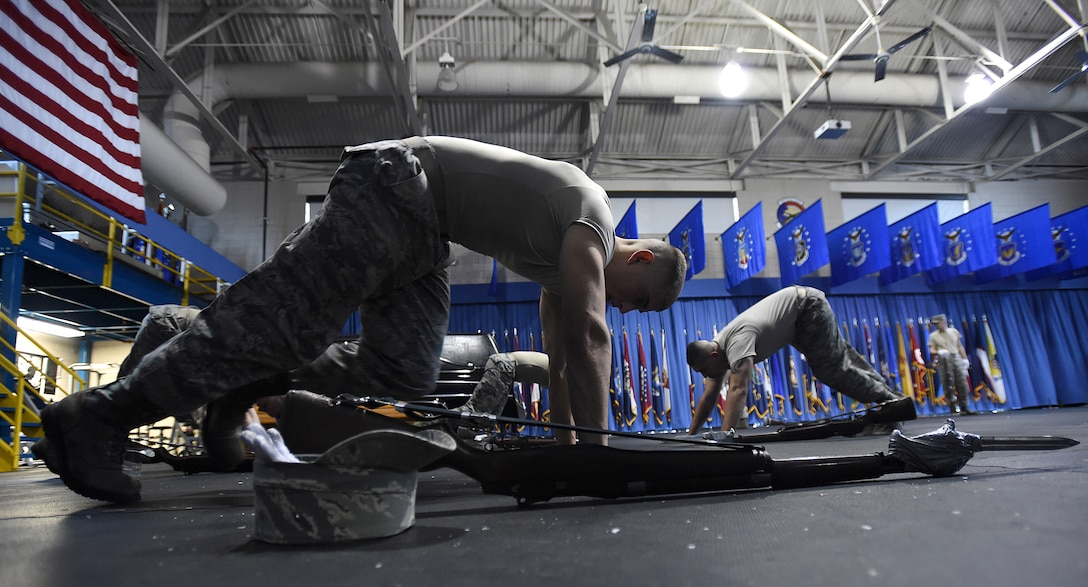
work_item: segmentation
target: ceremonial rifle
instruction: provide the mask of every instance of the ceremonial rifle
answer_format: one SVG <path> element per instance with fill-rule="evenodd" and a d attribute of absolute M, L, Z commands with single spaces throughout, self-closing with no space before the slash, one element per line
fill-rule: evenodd
<path fill-rule="evenodd" d="M 909 396 L 875 404 L 868 409 L 808 422 L 790 423 L 773 432 L 753 433 L 740 433 L 734 441 L 745 443 L 760 443 L 782 441 L 825 439 L 833 436 L 854 436 L 863 432 L 867 426 L 874 424 L 893 423 L 914 420 L 917 416 L 913 400 Z"/>
<path fill-rule="evenodd" d="M 279 425 L 289 447 L 296 452 L 321 453 L 340 440 L 371 430 L 393 427 L 405 430 L 420 430 L 414 425 L 354 406 L 363 405 L 389 405 L 405 415 L 453 425 L 446 428 L 455 432 L 457 423 L 538 425 L 590 433 L 670 442 L 667 449 L 657 442 L 634 449 L 586 445 L 487 450 L 479 449 L 458 436 L 456 450 L 426 468 L 450 467 L 478 481 L 485 493 L 512 496 L 523 506 L 565 496 L 613 498 L 744 489 L 805 487 L 876 478 L 889 474 L 919 472 L 935 476 L 949 476 L 961 469 L 975 452 L 986 450 L 1046 450 L 1076 446 L 1077 440 L 1059 437 L 982 437 L 956 431 L 953 419 L 934 432 L 908 438 L 896 431 L 891 435 L 888 453 L 879 452 L 865 455 L 772 459 L 761 446 L 733 442 L 725 443 L 690 437 L 636 434 L 483 414 L 465 413 L 436 406 L 385 400 L 346 398 L 333 399 L 306 392 L 290 392 Z"/>

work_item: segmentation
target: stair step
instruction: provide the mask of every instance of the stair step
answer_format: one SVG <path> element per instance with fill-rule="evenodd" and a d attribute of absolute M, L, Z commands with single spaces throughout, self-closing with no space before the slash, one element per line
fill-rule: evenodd
<path fill-rule="evenodd" d="M 7 413 L 14 413 L 15 409 L 13 406 L 0 406 L 0 411 Z M 38 415 L 33 412 L 29 410 L 26 412 L 28 416 L 36 417 Z"/>

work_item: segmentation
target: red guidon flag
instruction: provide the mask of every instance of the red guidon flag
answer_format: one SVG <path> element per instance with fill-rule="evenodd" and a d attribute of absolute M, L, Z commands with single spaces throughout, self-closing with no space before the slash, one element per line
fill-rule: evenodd
<path fill-rule="evenodd" d="M 0 147 L 81 194 L 131 220 L 142 223 L 145 219 L 140 155 L 136 57 L 123 48 L 103 24 L 76 0 L 0 0 Z"/>

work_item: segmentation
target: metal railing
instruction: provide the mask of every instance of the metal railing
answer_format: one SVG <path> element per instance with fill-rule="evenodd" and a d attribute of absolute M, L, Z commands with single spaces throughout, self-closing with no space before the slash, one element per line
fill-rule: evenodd
<path fill-rule="evenodd" d="M 38 220 L 61 233 L 68 232 L 75 233 L 80 244 L 103 253 L 106 258 L 102 279 L 103 287 L 112 287 L 115 261 L 140 267 L 183 290 L 181 305 L 188 305 L 191 297 L 213 298 L 229 284 L 215 275 L 191 262 L 130 227 L 121 220 L 98 210 L 54 182 L 48 180 L 20 162 L 9 161 L 15 168 L 0 168 L 0 185 L 14 183 L 12 191 L 0 186 L 0 198 L 12 198 L 14 202 L 12 210 L 12 225 L 8 231 L 8 238 L 17 246 L 26 238 L 25 225 Z M 15 180 L 5 182 L 4 177 Z"/>
<path fill-rule="evenodd" d="M 230 284 L 128 226 L 124 221 L 101 211 L 29 167 L 0 153 L 0 199 L 11 198 L 11 223 L 6 234 L 13 245 L 19 245 L 26 239 L 28 223 L 43 226 L 57 235 L 99 252 L 105 256 L 101 285 L 107 288 L 113 287 L 115 263 L 121 263 L 138 269 L 181 289 L 181 305 L 189 305 L 193 297 L 211 300 Z M 11 443 L 0 440 L 0 472 L 16 471 L 23 457 L 21 444 L 23 437 L 36 438 L 42 436 L 38 406 L 58 401 L 73 392 L 88 387 L 86 379 L 17 326 L 9 311 L 17 313 L 17 309 L 5 308 L 0 311 L 0 331 L 7 327 L 31 343 L 36 349 L 71 377 L 67 386 L 40 370 L 41 388 L 52 391 L 47 398 L 29 380 L 17 363 L 29 355 L 13 347 L 14 336 L 0 338 L 0 425 L 9 425 L 12 432 Z"/>
<path fill-rule="evenodd" d="M 14 347 L 7 336 L 0 336 L 0 342 L 6 351 L 0 353 L 0 409 L 0 425 L 5 423 L 11 427 L 12 435 L 11 443 L 0 441 L 0 472 L 9 472 L 17 469 L 22 458 L 21 445 L 25 424 L 39 425 L 36 433 L 25 435 L 29 437 L 40 437 L 40 418 L 37 408 L 38 404 L 48 404 L 67 396 L 73 391 L 72 387 L 85 388 L 88 382 L 76 371 L 50 352 L 27 332 L 19 328 L 15 320 L 4 311 L 0 311 L 0 331 L 9 328 L 28 342 L 42 355 L 49 359 L 70 376 L 71 387 L 66 387 L 57 379 L 44 372 L 39 372 L 43 379 L 43 386 L 53 390 L 53 398 L 47 398 L 33 385 L 28 381 L 27 376 L 9 357 L 22 357 L 30 363 L 29 354 Z"/>

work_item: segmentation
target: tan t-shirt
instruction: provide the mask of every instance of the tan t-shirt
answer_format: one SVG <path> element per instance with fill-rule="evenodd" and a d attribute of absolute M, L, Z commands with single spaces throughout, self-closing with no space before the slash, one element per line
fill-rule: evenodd
<path fill-rule="evenodd" d="M 715 340 L 726 355 L 730 369 L 739 361 L 747 357 L 753 357 L 753 361 L 760 362 L 793 342 L 799 309 L 802 301 L 807 295 L 822 295 L 822 292 L 799 286 L 791 286 L 769 295 L 741 313 L 718 333 Z"/>
<path fill-rule="evenodd" d="M 507 148 L 461 138 L 433 136 L 424 138 L 432 148 L 441 171 L 445 194 L 435 194 L 439 210 L 445 209 L 445 217 L 439 220 L 450 240 L 482 254 L 492 256 L 510 270 L 541 285 L 549 293 L 562 296 L 559 272 L 560 250 L 565 232 L 571 224 L 580 223 L 590 227 L 600 236 L 606 255 L 606 262 L 612 258 L 615 244 L 614 225 L 609 199 L 605 190 L 578 168 L 565 162 L 550 161 Z"/>
<path fill-rule="evenodd" d="M 952 356 L 959 356 L 959 349 L 961 340 L 961 336 L 958 330 L 949 326 L 943 334 L 938 329 L 929 334 L 928 344 L 931 350 L 936 348 L 938 352 L 942 350 L 946 351 Z"/>

